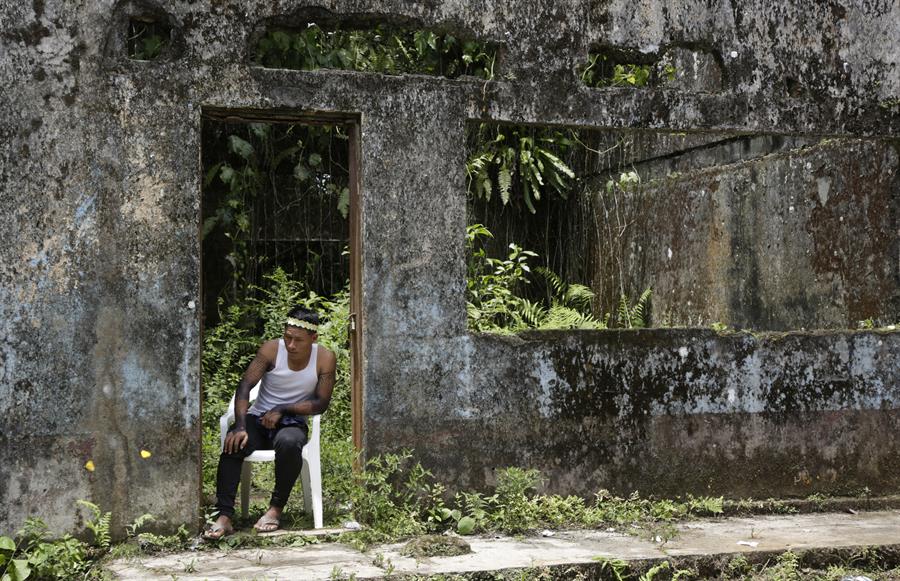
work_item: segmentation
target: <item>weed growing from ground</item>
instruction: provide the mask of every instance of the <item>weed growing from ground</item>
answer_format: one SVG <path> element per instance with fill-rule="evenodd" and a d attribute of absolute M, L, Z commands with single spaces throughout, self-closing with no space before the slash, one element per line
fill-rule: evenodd
<path fill-rule="evenodd" d="M 775 566 L 768 571 L 768 577 L 773 581 L 798 581 L 802 579 L 800 568 L 800 561 L 798 555 L 791 551 L 787 551 L 779 556 Z"/>
<path fill-rule="evenodd" d="M 627 562 L 620 559 L 599 556 L 594 558 L 594 560 L 599 562 L 601 571 L 610 578 L 616 581 L 624 581 L 628 575 L 628 571 L 629 567 Z"/>
<path fill-rule="evenodd" d="M 747 575 L 752 571 L 752 566 L 746 558 L 742 555 L 739 555 L 731 559 L 723 571 L 728 578 L 742 578 Z"/>

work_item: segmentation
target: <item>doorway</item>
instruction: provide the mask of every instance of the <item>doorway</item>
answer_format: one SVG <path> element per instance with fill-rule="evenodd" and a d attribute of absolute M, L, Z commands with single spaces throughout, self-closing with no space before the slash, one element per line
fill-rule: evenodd
<path fill-rule="evenodd" d="M 361 316 L 359 115 L 344 114 L 297 114 L 281 112 L 204 108 L 201 119 L 201 150 L 202 184 L 200 236 L 201 244 L 202 417 L 203 423 L 203 493 L 207 500 L 214 492 L 219 443 L 218 418 L 224 413 L 242 374 L 261 342 L 281 335 L 285 312 L 296 304 L 319 312 L 323 318 L 318 341 L 334 351 L 339 361 L 334 395 L 322 422 L 323 487 L 328 507 L 328 481 L 346 479 L 362 442 Z M 271 475 L 255 470 L 254 487 L 263 495 Z M 336 506 L 343 499 L 333 498 Z"/>

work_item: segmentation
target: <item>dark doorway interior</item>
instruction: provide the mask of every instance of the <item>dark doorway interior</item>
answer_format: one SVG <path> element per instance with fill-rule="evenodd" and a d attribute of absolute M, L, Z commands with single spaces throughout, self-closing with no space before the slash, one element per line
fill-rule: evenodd
<path fill-rule="evenodd" d="M 219 324 L 219 303 L 227 305 L 243 298 L 244 293 L 254 293 L 264 282 L 264 277 L 279 267 L 319 295 L 331 296 L 347 286 L 349 271 L 349 137 L 346 127 L 339 125 L 317 125 L 209 120 L 203 124 L 203 160 L 204 174 L 202 230 L 203 246 L 202 282 L 205 326 Z"/>

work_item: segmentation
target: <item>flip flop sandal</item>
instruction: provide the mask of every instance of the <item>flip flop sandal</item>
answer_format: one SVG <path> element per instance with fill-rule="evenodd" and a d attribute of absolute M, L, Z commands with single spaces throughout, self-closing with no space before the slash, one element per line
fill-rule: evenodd
<path fill-rule="evenodd" d="M 280 528 L 280 520 L 273 517 L 268 517 L 264 515 L 254 524 L 254 528 L 260 533 L 270 533 L 276 531 Z"/>
<path fill-rule="evenodd" d="M 211 527 L 204 531 L 202 535 L 203 539 L 213 541 L 220 540 L 226 536 L 234 533 L 234 529 L 231 525 L 226 527 L 218 524 L 213 524 Z"/>

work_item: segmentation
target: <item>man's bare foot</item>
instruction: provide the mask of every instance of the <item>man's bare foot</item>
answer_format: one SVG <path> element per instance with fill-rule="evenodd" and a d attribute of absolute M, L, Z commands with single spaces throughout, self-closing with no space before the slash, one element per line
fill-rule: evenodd
<path fill-rule="evenodd" d="M 282 509 L 274 506 L 270 506 L 266 513 L 258 520 L 254 527 L 258 532 L 263 533 L 273 532 L 279 529 L 280 525 L 280 519 L 282 515 Z"/>
<path fill-rule="evenodd" d="M 203 538 L 207 540 L 218 540 L 234 532 L 231 519 L 228 516 L 220 515 L 214 523 L 207 529 L 203 532 Z"/>

